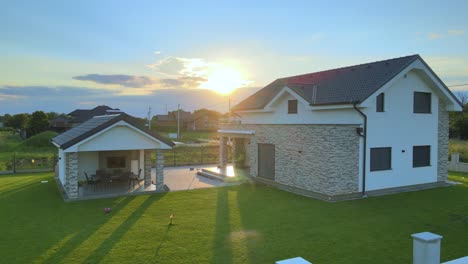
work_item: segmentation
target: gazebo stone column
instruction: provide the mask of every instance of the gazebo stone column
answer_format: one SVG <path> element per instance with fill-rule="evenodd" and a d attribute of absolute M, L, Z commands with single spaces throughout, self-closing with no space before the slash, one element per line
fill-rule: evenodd
<path fill-rule="evenodd" d="M 164 188 L 164 158 L 163 151 L 160 149 L 156 149 L 156 189 L 159 190 L 163 190 Z"/>
<path fill-rule="evenodd" d="M 228 138 L 225 136 L 220 136 L 220 164 L 221 168 L 226 168 L 227 164 L 227 153 L 228 149 L 227 142 Z"/>
<path fill-rule="evenodd" d="M 65 153 L 66 157 L 66 173 L 65 178 L 66 176 L 66 182 L 65 186 L 64 186 L 67 192 L 68 198 L 73 199 L 77 199 L 79 190 L 78 189 L 78 153 L 76 152 Z"/>
<path fill-rule="evenodd" d="M 145 150 L 144 153 L 144 185 L 146 186 L 150 186 L 152 182 L 151 175 L 152 164 L 151 157 L 152 151 L 150 150 Z"/>

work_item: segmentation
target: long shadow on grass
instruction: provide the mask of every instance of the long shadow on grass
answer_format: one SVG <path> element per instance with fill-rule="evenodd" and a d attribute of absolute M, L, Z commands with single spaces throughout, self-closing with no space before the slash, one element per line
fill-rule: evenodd
<path fill-rule="evenodd" d="M 246 258 L 249 263 L 262 263 L 262 257 L 261 259 L 262 252 L 259 248 L 259 244 L 263 243 L 263 236 L 262 232 L 258 229 L 258 224 L 255 218 L 256 211 L 258 213 L 256 206 L 258 203 L 258 197 L 254 197 L 257 187 L 256 183 L 245 183 L 238 189 L 237 200 L 239 210 L 240 220 L 240 224 L 242 228 L 242 236 L 245 243 L 246 251 L 247 249 L 246 255 L 247 254 Z M 264 203 L 263 206 L 275 206 L 274 204 L 270 204 Z M 275 221 L 277 219 L 271 219 L 271 221 Z"/>
<path fill-rule="evenodd" d="M 111 218 L 104 218 L 100 222 L 90 225 L 86 227 L 76 227 L 76 234 L 71 238 L 53 254 L 43 261 L 43 263 L 52 263 L 59 262 L 63 256 L 67 255 L 75 249 L 86 240 L 100 228 L 108 222 Z M 112 208 L 112 214 L 116 214 L 125 207 L 129 203 L 137 197 L 134 196 L 130 196 L 123 198 L 123 200 L 117 204 Z"/>
<path fill-rule="evenodd" d="M 101 261 L 106 255 L 114 246 L 130 229 L 135 223 L 144 213 L 149 206 L 163 197 L 165 193 L 160 194 L 151 196 L 142 203 L 126 220 L 122 222 L 108 238 L 102 242 L 100 246 L 93 251 L 83 263 L 97 263 Z"/>
<path fill-rule="evenodd" d="M 217 199 L 216 216 L 216 220 L 215 237 L 213 245 L 213 250 L 214 254 L 211 263 L 225 263 L 227 264 L 232 263 L 232 250 L 230 241 L 228 237 L 230 233 L 229 208 L 228 195 L 228 187 L 223 187 L 221 188 L 217 188 Z"/>
<path fill-rule="evenodd" d="M 5 191 L 2 191 L 0 195 L 0 199 L 3 199 L 16 193 L 24 191 L 27 189 L 34 187 L 40 184 L 42 184 L 36 181 L 32 182 L 31 182 L 14 186 L 14 187 L 9 189 Z"/>

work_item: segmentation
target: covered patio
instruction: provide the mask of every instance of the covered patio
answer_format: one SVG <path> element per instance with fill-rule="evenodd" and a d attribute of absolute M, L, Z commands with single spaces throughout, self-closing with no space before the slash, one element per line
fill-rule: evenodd
<path fill-rule="evenodd" d="M 132 194 L 148 192 L 161 192 L 166 190 L 164 183 L 164 159 L 162 150 L 171 149 L 174 143 L 140 125 L 135 119 L 125 114 L 94 117 L 81 125 L 59 135 L 51 140 L 59 149 L 59 161 L 58 178 L 67 199 L 83 199 L 120 194 Z M 155 167 L 155 179 L 151 178 L 151 169 Z"/>
<path fill-rule="evenodd" d="M 223 129 L 218 130 L 220 141 L 220 163 L 218 168 L 214 168 L 212 169 L 214 173 L 227 177 L 231 177 L 237 171 L 249 171 L 251 175 L 256 166 L 256 155 L 254 155 L 256 145 L 254 141 L 255 130 Z M 232 160 L 228 160 L 228 151 L 231 151 Z M 228 145 L 232 146 L 229 149 Z"/>

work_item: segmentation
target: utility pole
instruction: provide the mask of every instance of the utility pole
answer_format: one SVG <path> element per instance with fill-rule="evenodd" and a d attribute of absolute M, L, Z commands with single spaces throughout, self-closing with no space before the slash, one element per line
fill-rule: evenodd
<path fill-rule="evenodd" d="M 177 138 L 180 139 L 180 104 L 178 104 L 177 117 Z"/>
<path fill-rule="evenodd" d="M 151 108 L 149 105 L 148 116 L 147 115 L 148 122 L 148 129 L 151 129 Z"/>

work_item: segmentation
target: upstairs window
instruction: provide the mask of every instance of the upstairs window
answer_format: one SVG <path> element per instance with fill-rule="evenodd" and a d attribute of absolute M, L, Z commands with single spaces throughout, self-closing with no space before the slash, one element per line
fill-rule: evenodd
<path fill-rule="evenodd" d="M 430 146 L 428 145 L 426 146 L 413 146 L 413 167 L 421 167 L 430 166 Z"/>
<path fill-rule="evenodd" d="M 370 150 L 371 154 L 370 161 L 370 169 L 371 171 L 375 171 L 390 170 L 391 168 L 391 147 L 382 147 L 380 148 L 371 148 Z"/>
<path fill-rule="evenodd" d="M 379 112 L 384 112 L 384 93 L 382 93 L 377 96 L 376 105 L 376 111 Z"/>
<path fill-rule="evenodd" d="M 431 93 L 418 92 L 414 92 L 414 113 L 431 113 Z"/>
<path fill-rule="evenodd" d="M 288 100 L 288 114 L 297 114 L 298 112 L 298 101 L 296 100 Z"/>

